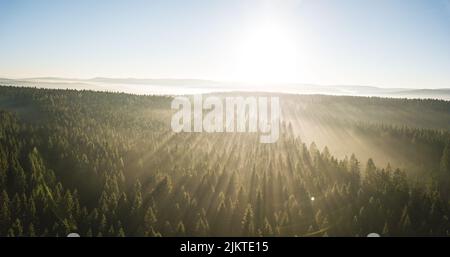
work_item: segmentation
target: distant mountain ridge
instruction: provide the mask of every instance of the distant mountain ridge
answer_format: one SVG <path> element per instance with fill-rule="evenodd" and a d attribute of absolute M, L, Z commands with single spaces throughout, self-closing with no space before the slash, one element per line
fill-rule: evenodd
<path fill-rule="evenodd" d="M 366 96 L 392 97 L 399 98 L 432 98 L 437 99 L 450 100 L 450 88 L 425 89 L 403 88 L 385 88 L 373 86 L 349 85 L 324 85 L 293 83 L 279 84 L 264 84 L 232 82 L 227 82 L 199 79 L 168 79 L 162 78 L 158 79 L 136 78 L 118 78 L 98 77 L 86 79 L 53 77 L 37 77 L 33 78 L 16 79 L 0 78 L 0 85 L 23 86 L 43 88 L 52 88 L 103 91 L 122 92 L 136 94 L 165 94 L 170 95 L 189 94 L 228 91 L 245 91 L 274 92 L 298 94 L 318 94 L 341 95 Z"/>

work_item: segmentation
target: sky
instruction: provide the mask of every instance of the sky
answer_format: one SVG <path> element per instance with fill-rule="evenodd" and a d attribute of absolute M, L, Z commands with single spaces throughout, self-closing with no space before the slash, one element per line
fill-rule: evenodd
<path fill-rule="evenodd" d="M 188 78 L 265 83 L 306 83 L 330 85 L 365 85 L 385 87 L 432 88 L 450 88 L 450 0 L 276 0 L 166 0 L 162 1 L 108 0 L 27 0 L 0 0 L 0 77 L 13 78 L 44 77 L 89 78 L 93 77 L 136 78 Z"/>

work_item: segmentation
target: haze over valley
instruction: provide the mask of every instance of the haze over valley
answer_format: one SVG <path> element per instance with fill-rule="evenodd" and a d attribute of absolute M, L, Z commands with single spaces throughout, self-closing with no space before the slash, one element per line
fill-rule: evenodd
<path fill-rule="evenodd" d="M 39 77 L 37 78 L 9 79 L 5 78 L 0 78 L 0 85 L 20 86 L 31 87 L 55 89 L 68 89 L 119 92 L 134 94 L 157 95 L 180 95 L 219 92 L 241 91 L 252 92 L 267 92 L 297 94 L 312 94 L 337 95 L 390 97 L 397 98 L 424 98 L 450 100 L 450 88 L 440 88 L 438 85 L 435 89 L 407 88 L 385 87 L 354 85 L 328 85 L 293 83 L 258 83 L 230 82 L 196 79 L 147 79 L 125 78 L 111 78 L 99 77 L 88 79 L 73 79 L 53 77 Z"/>

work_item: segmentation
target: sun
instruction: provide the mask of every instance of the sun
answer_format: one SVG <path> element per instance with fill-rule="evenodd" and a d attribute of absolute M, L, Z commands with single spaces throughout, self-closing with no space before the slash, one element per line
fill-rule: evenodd
<path fill-rule="evenodd" d="M 248 82 L 271 83 L 292 81 L 296 76 L 297 72 L 297 66 L 296 64 L 298 60 L 297 53 L 298 46 L 292 36 L 293 34 L 287 27 L 276 21 L 269 20 L 269 21 L 260 22 L 246 31 L 242 37 L 238 45 L 235 66 L 235 76 L 238 80 Z"/>

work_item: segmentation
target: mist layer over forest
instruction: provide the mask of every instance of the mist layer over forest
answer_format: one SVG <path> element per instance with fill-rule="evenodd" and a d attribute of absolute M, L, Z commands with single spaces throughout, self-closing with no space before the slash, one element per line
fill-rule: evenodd
<path fill-rule="evenodd" d="M 448 235 L 450 231 L 449 210 L 450 182 L 450 102 L 444 100 L 267 93 L 256 94 L 280 97 L 282 119 L 280 138 L 275 144 L 260 144 L 257 133 L 172 133 L 170 123 L 173 112 L 170 108 L 172 96 L 151 96 L 101 92 L 10 87 L 0 87 L 0 235 L 63 236 L 75 231 L 84 236 L 323 236 L 363 236 L 373 232 L 385 235 Z M 212 94 L 245 96 L 253 93 L 229 92 Z"/>
<path fill-rule="evenodd" d="M 73 79 L 54 77 L 38 77 L 36 78 L 10 79 L 0 78 L 0 84 L 7 86 L 30 87 L 53 89 L 62 89 L 85 90 L 112 92 L 120 92 L 132 94 L 147 95 L 175 95 L 200 94 L 236 91 L 299 94 L 347 95 L 350 96 L 370 96 L 396 98 L 423 99 L 435 99 L 450 100 L 450 88 L 443 88 L 438 85 L 431 89 L 385 87 L 353 85 L 325 85 L 298 83 L 270 83 L 266 84 L 258 83 L 250 83 L 227 81 L 219 81 L 196 79 L 148 79 L 126 78 L 111 78 L 99 77 L 88 79 Z"/>

